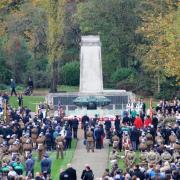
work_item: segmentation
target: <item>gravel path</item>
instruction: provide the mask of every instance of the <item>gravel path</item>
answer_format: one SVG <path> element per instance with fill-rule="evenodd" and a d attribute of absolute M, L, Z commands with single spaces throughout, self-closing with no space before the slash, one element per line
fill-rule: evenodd
<path fill-rule="evenodd" d="M 93 171 L 94 175 L 95 175 L 95 179 L 98 178 L 102 177 L 102 175 L 104 172 L 105 168 L 107 168 L 108 158 L 108 144 L 106 140 L 105 140 L 104 144 L 104 148 L 100 150 L 95 149 L 95 151 L 94 153 L 90 151 L 89 154 L 86 150 L 85 144 L 84 146 L 83 143 L 83 131 L 81 130 L 79 130 L 78 135 L 79 139 L 77 145 L 77 146 L 72 162 L 72 166 L 76 169 L 77 173 L 78 180 L 80 180 L 81 174 L 85 166 L 85 164 L 89 164 L 89 165 Z"/>

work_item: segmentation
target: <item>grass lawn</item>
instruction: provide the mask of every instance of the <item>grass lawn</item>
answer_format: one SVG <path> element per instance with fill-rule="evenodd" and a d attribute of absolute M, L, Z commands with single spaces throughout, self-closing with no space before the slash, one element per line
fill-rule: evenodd
<path fill-rule="evenodd" d="M 71 86 L 63 85 L 59 85 L 58 87 L 58 91 L 69 92 L 79 92 L 79 86 Z"/>
<path fill-rule="evenodd" d="M 72 140 L 72 145 L 71 149 L 66 151 L 64 154 L 64 159 L 61 159 L 61 158 L 57 160 L 56 157 L 56 151 L 52 152 L 48 152 L 49 157 L 51 158 L 52 162 L 51 172 L 52 180 L 58 180 L 59 178 L 59 173 L 61 168 L 66 168 L 66 165 L 71 162 L 76 148 L 77 142 L 76 140 Z M 37 172 L 41 172 L 40 161 L 37 160 L 37 152 L 35 152 L 33 153 L 33 157 L 35 160 L 35 168 L 34 166 L 35 173 Z"/>
<path fill-rule="evenodd" d="M 36 110 L 36 105 L 40 103 L 40 102 L 44 102 L 45 98 L 44 96 L 24 96 L 23 99 L 23 105 L 28 107 L 32 110 L 31 111 L 35 112 Z M 17 97 L 13 96 L 11 97 L 10 98 L 10 103 L 12 107 L 16 107 L 17 109 L 18 105 Z"/>

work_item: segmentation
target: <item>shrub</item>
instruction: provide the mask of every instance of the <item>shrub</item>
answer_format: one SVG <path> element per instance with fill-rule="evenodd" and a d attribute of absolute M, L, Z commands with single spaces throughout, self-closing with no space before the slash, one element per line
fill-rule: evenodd
<path fill-rule="evenodd" d="M 117 83 L 118 82 L 128 78 L 132 79 L 133 76 L 135 76 L 135 73 L 133 69 L 129 68 L 119 68 L 121 69 L 117 69 L 112 75 L 111 78 L 112 82 L 113 82 Z"/>
<path fill-rule="evenodd" d="M 4 84 L 0 84 L 0 90 L 7 90 L 8 88 L 8 86 Z"/>
<path fill-rule="evenodd" d="M 72 61 L 74 62 L 66 63 L 60 70 L 60 80 L 61 84 L 75 86 L 79 85 L 80 68 L 80 65 L 78 61 Z"/>

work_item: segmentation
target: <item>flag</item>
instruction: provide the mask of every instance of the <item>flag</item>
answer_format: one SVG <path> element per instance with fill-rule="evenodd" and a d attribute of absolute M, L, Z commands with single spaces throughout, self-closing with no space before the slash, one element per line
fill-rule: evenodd
<path fill-rule="evenodd" d="M 61 116 L 61 102 L 59 97 L 58 100 L 58 116 Z"/>

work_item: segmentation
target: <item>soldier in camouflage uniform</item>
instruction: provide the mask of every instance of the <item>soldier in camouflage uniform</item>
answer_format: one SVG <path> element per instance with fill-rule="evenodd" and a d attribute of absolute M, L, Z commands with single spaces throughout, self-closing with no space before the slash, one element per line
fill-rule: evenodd
<path fill-rule="evenodd" d="M 180 156 L 180 155 L 179 151 L 175 150 L 174 149 L 173 156 L 173 160 L 176 164 L 177 163 Z"/>
<path fill-rule="evenodd" d="M 147 156 L 147 152 L 141 152 L 140 155 L 140 164 L 139 165 L 144 167 L 147 168 L 148 168 Z"/>
<path fill-rule="evenodd" d="M 160 162 L 161 158 L 161 157 L 158 152 L 155 152 L 151 150 L 151 151 L 147 153 L 147 157 L 146 158 L 148 163 L 152 163 L 156 164 Z"/>
<path fill-rule="evenodd" d="M 134 151 L 131 150 L 127 151 L 127 152 L 125 156 L 125 163 L 127 167 L 129 167 L 134 164 L 136 157 L 136 155 Z"/>
<path fill-rule="evenodd" d="M 60 133 L 59 133 L 55 140 L 57 153 L 56 158 L 57 159 L 59 159 L 59 155 L 61 152 L 61 158 L 65 157 L 64 156 L 63 154 L 64 146 L 64 137 L 62 137 Z"/>
<path fill-rule="evenodd" d="M 120 157 L 118 151 L 117 152 L 114 148 L 110 154 L 109 158 L 112 165 L 116 163 L 117 163 L 118 159 L 120 159 Z"/>
<path fill-rule="evenodd" d="M 158 133 L 158 134 L 155 138 L 155 142 L 159 145 L 164 144 L 164 142 L 165 142 L 163 137 L 162 137 L 160 133 Z"/>
<path fill-rule="evenodd" d="M 161 159 L 163 163 L 164 162 L 168 161 L 170 163 L 173 159 L 173 158 L 169 152 L 165 150 L 161 155 Z"/>
<path fill-rule="evenodd" d="M 143 151 L 147 150 L 147 141 L 146 143 L 147 139 L 144 132 L 142 132 L 142 134 L 139 138 L 139 143 L 140 141 L 139 148 L 142 152 Z"/>
<path fill-rule="evenodd" d="M 118 134 L 114 134 L 113 138 L 112 136 L 113 148 L 117 150 L 118 150 L 119 146 L 119 142 L 120 140 L 118 136 L 116 135 Z"/>
<path fill-rule="evenodd" d="M 148 130 L 148 133 L 146 135 L 146 140 L 147 148 L 150 150 L 152 148 L 153 144 L 153 137 Z"/>

